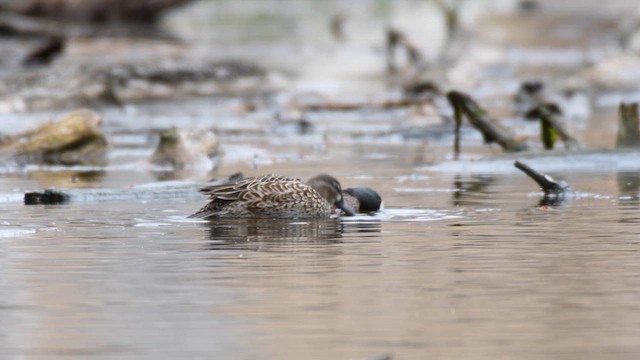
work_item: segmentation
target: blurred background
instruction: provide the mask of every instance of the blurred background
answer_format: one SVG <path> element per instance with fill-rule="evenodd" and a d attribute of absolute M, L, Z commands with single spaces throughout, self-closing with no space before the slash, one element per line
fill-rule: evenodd
<path fill-rule="evenodd" d="M 0 0 L 0 318 L 0 358 L 67 358 L 400 359 L 637 359 L 640 352 L 638 233 L 640 201 L 640 139 L 621 144 L 619 105 L 640 100 L 640 9 L 636 0 L 560 0 Z M 336 176 L 344 187 L 369 186 L 380 193 L 386 207 L 378 213 L 322 220 L 204 222 L 186 218 L 208 201 L 196 189 L 206 181 L 239 172 L 248 176 L 275 173 L 306 179 L 323 171 Z M 460 154 L 454 153 L 454 113 L 446 93 L 454 90 L 478 103 L 478 114 L 493 120 L 523 152 L 507 152 L 465 121 L 460 128 Z M 516 158 L 565 181 L 575 190 L 559 202 L 546 202 L 536 184 L 512 166 Z M 552 103 L 558 121 L 575 141 L 556 141 L 552 151 L 541 134 L 542 121 L 530 121 L 529 110 Z M 71 196 L 67 203 L 24 205 L 24 193 L 53 188 Z M 637 133 L 637 106 L 629 109 Z"/>

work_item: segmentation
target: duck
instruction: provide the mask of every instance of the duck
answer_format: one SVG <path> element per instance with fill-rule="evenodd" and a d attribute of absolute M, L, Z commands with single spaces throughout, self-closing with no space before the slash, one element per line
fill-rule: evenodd
<path fill-rule="evenodd" d="M 371 213 L 380 210 L 382 206 L 382 198 L 376 191 L 369 187 L 355 187 L 353 188 L 347 188 L 343 190 L 344 201 L 357 213 Z"/>
<path fill-rule="evenodd" d="M 324 174 L 317 175 L 305 182 L 299 179 L 273 174 L 262 175 L 262 176 L 246 178 L 225 184 L 204 187 L 200 191 L 209 197 L 210 202 L 189 217 L 209 220 L 223 218 L 328 218 L 336 214 L 336 210 L 340 209 L 344 214 L 351 216 L 355 215 L 354 209 L 345 202 L 341 185 L 337 179 L 330 175 Z"/>

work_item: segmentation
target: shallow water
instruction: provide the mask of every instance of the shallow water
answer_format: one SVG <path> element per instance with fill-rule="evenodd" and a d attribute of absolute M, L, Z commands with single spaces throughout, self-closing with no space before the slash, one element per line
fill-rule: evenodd
<path fill-rule="evenodd" d="M 519 172 L 457 174 L 419 170 L 400 158 L 388 168 L 372 167 L 380 158 L 362 162 L 370 176 L 345 176 L 347 160 L 334 169 L 345 185 L 371 185 L 383 195 L 386 209 L 372 216 L 362 215 L 352 219 L 206 222 L 186 219 L 203 201 L 169 201 L 86 203 L 50 206 L 25 206 L 10 198 L 0 203 L 3 219 L 0 228 L 2 287 L 0 339 L 0 357 L 57 358 L 193 358 L 280 359 L 325 358 L 365 359 L 392 353 L 396 358 L 567 359 L 635 358 L 638 354 L 640 280 L 638 276 L 639 173 L 569 173 L 564 176 L 578 192 L 576 198 L 556 207 L 539 206 L 540 195 L 535 185 Z M 328 162 L 295 164 L 299 174 L 314 173 Z M 34 186 L 33 180 L 19 179 L 9 181 L 18 188 Z M 392 159 L 399 154 L 387 151 Z"/>

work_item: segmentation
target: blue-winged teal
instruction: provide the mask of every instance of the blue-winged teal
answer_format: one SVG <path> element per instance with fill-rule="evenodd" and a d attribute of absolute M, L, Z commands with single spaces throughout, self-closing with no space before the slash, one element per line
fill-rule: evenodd
<path fill-rule="evenodd" d="M 337 207 L 349 215 L 356 214 L 344 201 L 341 185 L 334 177 L 323 174 L 314 177 L 305 183 L 300 180 L 278 175 L 264 175 L 259 177 L 247 178 L 236 182 L 206 187 L 200 190 L 210 197 L 210 202 L 190 217 L 209 219 L 218 218 L 318 218 L 331 216 Z"/>

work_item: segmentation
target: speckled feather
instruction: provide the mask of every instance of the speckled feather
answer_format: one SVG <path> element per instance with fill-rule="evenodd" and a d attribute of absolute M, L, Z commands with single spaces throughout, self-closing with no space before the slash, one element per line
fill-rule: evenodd
<path fill-rule="evenodd" d="M 315 189 L 298 179 L 269 174 L 258 177 L 249 178 L 233 183 L 206 187 L 201 190 L 204 194 L 209 195 L 210 202 L 191 217 L 206 218 L 204 219 L 228 217 L 248 218 L 246 217 L 298 218 L 326 217 L 330 216 L 333 208 Z"/>

